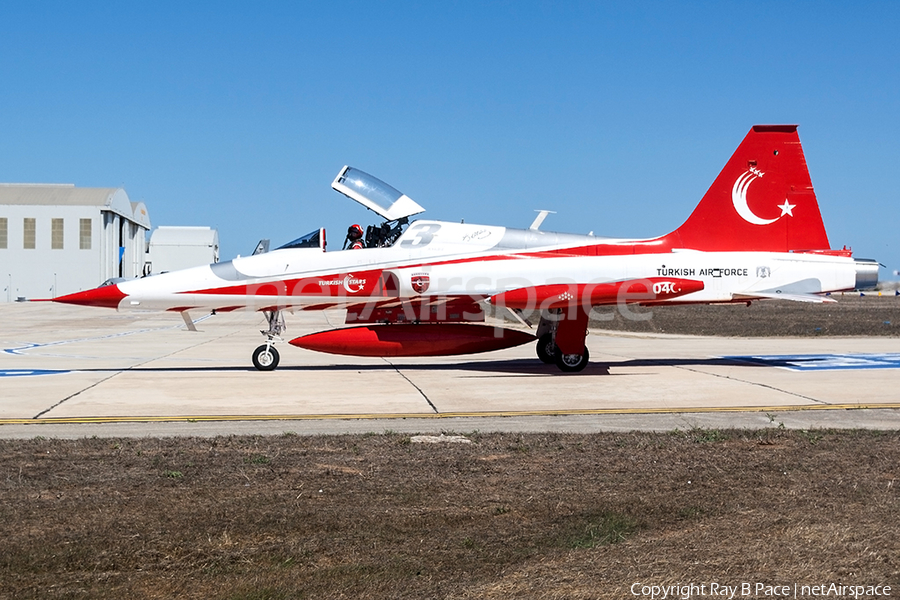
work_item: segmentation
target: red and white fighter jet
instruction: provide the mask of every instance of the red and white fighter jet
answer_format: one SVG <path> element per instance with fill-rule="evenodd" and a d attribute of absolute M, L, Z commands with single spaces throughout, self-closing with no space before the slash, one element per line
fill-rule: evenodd
<path fill-rule="evenodd" d="M 365 356 L 429 356 L 476 353 L 514 346 L 537 339 L 537 357 L 567 372 L 582 371 L 589 359 L 585 339 L 589 318 L 594 307 L 688 303 L 742 303 L 773 298 L 815 302 L 831 301 L 826 292 L 867 288 L 877 283 L 878 262 L 852 257 L 850 249 L 831 250 L 795 126 L 753 126 L 687 221 L 672 233 L 653 239 L 617 239 L 539 231 L 540 216 L 530 229 L 408 219 L 424 210 L 409 197 L 360 170 L 344 166 L 331 187 L 383 216 L 385 223 L 367 228 L 364 249 L 325 252 L 325 230 L 319 230 L 271 252 L 110 285 L 55 298 L 57 302 L 132 310 L 180 311 L 189 327 L 193 326 L 187 311 L 263 310 L 269 323 L 265 343 L 253 352 L 253 364 L 260 370 L 273 370 L 280 360 L 275 345 L 285 328 L 283 312 L 346 308 L 346 327 L 294 338 L 291 345 L 331 353 Z M 483 324 L 487 303 L 517 313 L 524 310 L 541 311 L 535 334 Z"/>

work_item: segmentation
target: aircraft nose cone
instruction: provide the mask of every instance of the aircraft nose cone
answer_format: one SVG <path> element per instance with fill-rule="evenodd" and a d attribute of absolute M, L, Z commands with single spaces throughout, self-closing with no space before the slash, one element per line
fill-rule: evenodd
<path fill-rule="evenodd" d="M 92 306 L 112 308 L 118 308 L 120 301 L 128 295 L 120 290 L 117 285 L 113 284 L 84 291 L 53 298 L 53 301 L 63 303 L 86 306 Z"/>

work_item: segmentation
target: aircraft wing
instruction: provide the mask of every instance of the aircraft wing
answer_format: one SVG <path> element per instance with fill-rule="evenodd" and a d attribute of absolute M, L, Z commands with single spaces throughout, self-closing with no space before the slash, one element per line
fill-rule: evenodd
<path fill-rule="evenodd" d="M 380 301 L 352 304 L 347 307 L 346 324 L 387 323 L 393 324 L 408 323 L 463 323 L 484 322 L 485 314 L 481 302 L 484 296 L 424 296 L 413 298 L 390 298 Z"/>

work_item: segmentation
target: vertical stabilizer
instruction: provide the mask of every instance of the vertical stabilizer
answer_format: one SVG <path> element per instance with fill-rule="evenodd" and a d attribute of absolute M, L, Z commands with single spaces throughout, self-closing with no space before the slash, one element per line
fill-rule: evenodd
<path fill-rule="evenodd" d="M 765 251 L 818 250 L 829 249 L 829 244 L 795 125 L 757 125 L 752 128 L 685 223 L 665 239 L 671 246 L 708 251 Z"/>

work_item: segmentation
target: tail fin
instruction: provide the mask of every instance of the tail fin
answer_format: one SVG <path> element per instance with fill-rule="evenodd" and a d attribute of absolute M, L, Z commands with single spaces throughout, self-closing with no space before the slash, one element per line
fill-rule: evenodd
<path fill-rule="evenodd" d="M 752 128 L 686 222 L 674 232 L 666 236 L 666 241 L 674 247 L 711 251 L 761 251 L 820 250 L 829 249 L 829 244 L 795 125 L 757 126 Z"/>

